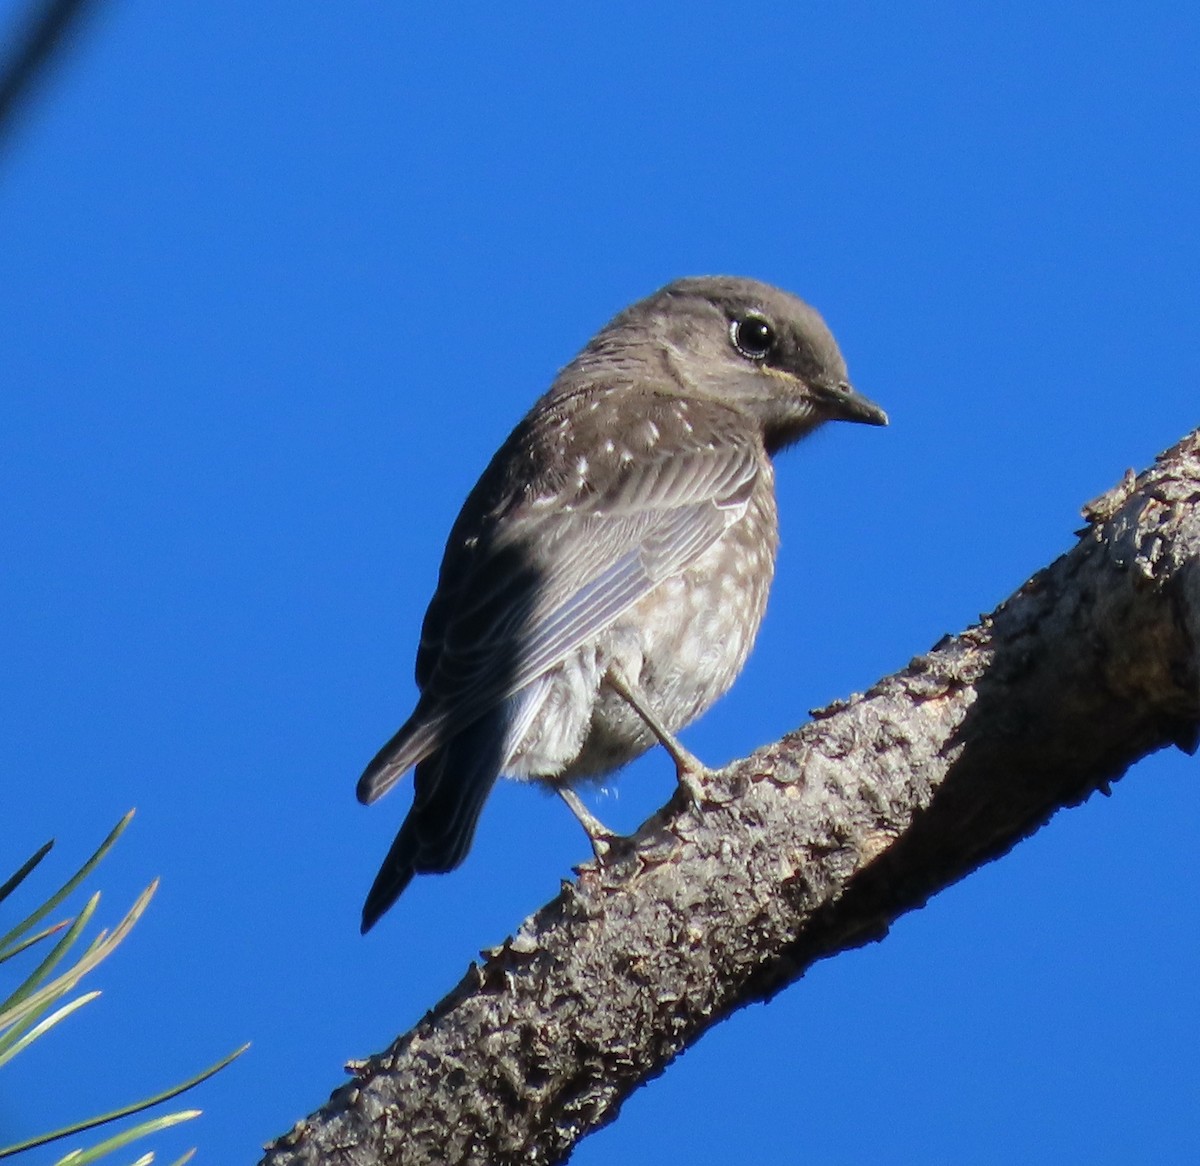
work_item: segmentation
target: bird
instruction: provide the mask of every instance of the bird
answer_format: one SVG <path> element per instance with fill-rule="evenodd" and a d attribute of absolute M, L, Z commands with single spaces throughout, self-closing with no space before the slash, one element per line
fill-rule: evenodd
<path fill-rule="evenodd" d="M 412 714 L 369 764 L 357 784 L 358 800 L 372 804 L 415 765 L 413 802 L 366 898 L 360 926 L 364 935 L 396 901 L 416 874 L 450 872 L 466 857 L 485 800 L 499 776 L 541 781 L 559 793 L 584 825 L 601 860 L 615 837 L 581 804 L 574 787 L 604 777 L 661 742 L 674 760 L 679 783 L 694 802 L 702 798 L 706 769 L 674 735 L 728 690 L 748 657 L 765 610 L 779 540 L 773 457 L 831 419 L 886 426 L 885 411 L 851 386 L 839 347 L 818 311 L 787 291 L 747 277 L 701 276 L 678 279 L 620 312 L 567 364 L 495 453 L 452 525 L 420 636 L 415 669 L 419 696 Z"/>

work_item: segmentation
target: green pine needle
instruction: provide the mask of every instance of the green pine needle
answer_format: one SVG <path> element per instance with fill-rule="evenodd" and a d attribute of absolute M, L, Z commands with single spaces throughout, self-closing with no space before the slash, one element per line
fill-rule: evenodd
<path fill-rule="evenodd" d="M 4 951 L 12 942 L 18 939 L 58 907 L 92 871 L 104 857 L 127 827 L 136 811 L 130 810 L 113 829 L 94 854 L 63 886 L 28 917 L 0 939 L 0 952 Z M 49 849 L 53 842 L 47 844 L 32 858 L 4 885 L 7 889 L 10 883 L 15 886 L 33 869 Z"/>
<path fill-rule="evenodd" d="M 87 862 L 54 894 L 0 940 L 0 964 L 63 931 L 41 962 L 0 1005 L 0 1067 L 100 994 L 94 991 L 66 1000 L 82 979 L 116 949 L 145 911 L 157 887 L 156 879 L 138 898 L 113 930 L 101 930 L 65 970 L 50 978 L 91 921 L 100 896 L 95 893 L 74 919 L 33 930 L 88 877 L 127 827 L 134 813 L 130 811 L 117 825 Z M 199 1085 L 247 1050 L 247 1044 L 184 1082 L 149 1098 L 0 1149 L 0 1160 L 145 1112 Z M 198 1116 L 200 1111 L 191 1109 L 151 1118 L 114 1134 L 92 1147 L 72 1150 L 55 1166 L 85 1166 L 137 1140 Z M 40 863 L 54 843 L 43 844 L 0 888 L 0 903 L 10 895 Z M 146 1151 L 131 1166 L 152 1166 L 154 1151 Z M 186 1166 L 196 1151 L 188 1150 L 171 1166 Z"/>

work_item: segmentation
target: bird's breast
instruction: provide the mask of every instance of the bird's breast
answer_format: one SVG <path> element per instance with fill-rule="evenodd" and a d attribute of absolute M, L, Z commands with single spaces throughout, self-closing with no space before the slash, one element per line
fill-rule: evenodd
<path fill-rule="evenodd" d="M 750 497 L 741 516 L 689 566 L 659 584 L 606 631 L 595 647 L 600 676 L 615 662 L 641 688 L 657 714 L 672 731 L 692 722 L 726 691 L 744 666 L 763 618 L 773 574 L 778 540 L 777 512 L 769 471 Z M 656 742 L 638 714 L 610 686 L 599 685 L 588 730 L 579 753 L 562 777 L 602 775 L 635 758 Z"/>

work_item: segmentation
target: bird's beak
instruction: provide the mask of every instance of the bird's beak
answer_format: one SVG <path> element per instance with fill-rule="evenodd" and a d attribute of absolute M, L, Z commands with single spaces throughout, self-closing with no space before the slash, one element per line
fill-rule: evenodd
<path fill-rule="evenodd" d="M 817 386 L 817 391 L 820 401 L 828 410 L 830 419 L 850 421 L 885 427 L 889 421 L 886 412 L 871 400 L 858 392 L 848 383 L 842 382 Z"/>

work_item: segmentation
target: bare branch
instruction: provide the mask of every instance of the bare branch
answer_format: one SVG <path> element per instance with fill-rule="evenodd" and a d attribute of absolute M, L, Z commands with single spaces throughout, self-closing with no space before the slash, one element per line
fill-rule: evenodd
<path fill-rule="evenodd" d="M 671 804 L 641 829 L 635 850 L 602 870 L 591 866 L 479 966 L 385 1053 L 353 1067 L 355 1079 L 268 1151 L 261 1166 L 390 1163 L 550 1163 L 563 1161 L 580 1136 L 613 1120 L 628 1094 L 733 1010 L 776 993 L 819 959 L 885 935 L 893 920 L 1035 831 L 1061 807 L 1075 805 L 1121 776 L 1134 761 L 1171 743 L 1194 752 L 1200 733 L 1200 436 L 1197 430 L 1143 474 L 1088 505 L 1079 543 L 977 625 L 943 642 L 864 694 L 819 711 L 805 728 L 722 771 L 718 801 L 699 812 Z"/>

